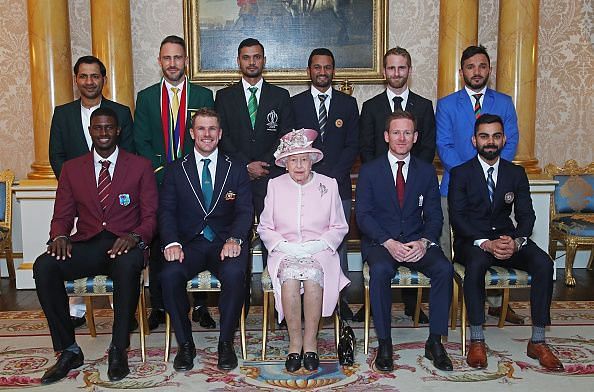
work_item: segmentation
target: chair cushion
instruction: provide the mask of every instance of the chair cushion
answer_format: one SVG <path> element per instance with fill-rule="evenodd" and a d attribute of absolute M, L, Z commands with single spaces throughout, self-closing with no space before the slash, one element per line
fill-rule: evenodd
<path fill-rule="evenodd" d="M 221 282 L 209 271 L 207 270 L 202 272 L 197 275 L 192 279 L 187 282 L 187 291 L 220 291 L 221 287 Z"/>
<path fill-rule="evenodd" d="M 261 277 L 261 283 L 263 291 L 268 292 L 273 291 L 272 282 L 268 270 L 265 266 L 264 268 Z"/>
<path fill-rule="evenodd" d="M 519 269 L 496 266 L 491 266 L 485 275 L 485 283 L 487 288 L 517 286 L 529 286 L 531 283 L 531 276 L 525 271 Z M 463 279 L 465 275 L 465 266 L 459 263 L 454 263 L 454 272 Z"/>
<path fill-rule="evenodd" d="M 87 277 L 69 281 L 65 281 L 65 286 L 67 294 L 72 296 L 95 295 L 107 295 L 113 293 L 113 282 L 111 278 L 105 275 L 98 275 L 93 277 Z"/>
<path fill-rule="evenodd" d="M 570 216 L 560 217 L 553 219 L 552 224 L 553 227 L 567 234 L 575 236 L 584 237 L 594 237 L 594 214 L 591 216 Z"/>
<path fill-rule="evenodd" d="M 391 287 L 404 286 L 430 286 L 430 279 L 422 273 L 417 271 L 412 270 L 407 267 L 399 266 L 394 276 L 391 281 Z M 370 277 L 369 274 L 369 267 L 367 263 L 365 263 L 363 268 L 364 284 L 368 286 Z"/>
<path fill-rule="evenodd" d="M 556 186 L 554 195 L 555 207 L 558 213 L 572 213 L 576 212 L 585 213 L 594 213 L 594 175 L 575 175 L 571 176 L 563 175 L 558 175 L 553 178 L 560 183 Z"/>

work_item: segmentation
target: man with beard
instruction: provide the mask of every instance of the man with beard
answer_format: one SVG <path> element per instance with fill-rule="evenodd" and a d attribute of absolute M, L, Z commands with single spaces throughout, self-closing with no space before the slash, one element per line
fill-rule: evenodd
<path fill-rule="evenodd" d="M 117 140 L 119 147 L 129 152 L 135 152 L 132 130 L 133 124 L 131 113 L 128 107 L 102 97 L 102 90 L 106 80 L 106 68 L 100 60 L 93 56 L 83 56 L 78 59 L 74 66 L 74 80 L 80 95 L 80 99 L 56 107 L 51 122 L 49 146 L 49 158 L 51 166 L 57 179 L 59 179 L 62 167 L 65 161 L 81 156 L 89 152 L 92 146 L 91 136 L 89 132 L 90 116 L 99 107 L 110 108 L 116 113 L 121 130 L 120 136 Z M 70 301 L 70 313 L 72 322 L 75 327 L 82 326 L 85 322 L 86 307 L 82 297 L 72 297 Z M 136 329 L 136 320 L 131 323 L 131 328 Z"/>
<path fill-rule="evenodd" d="M 156 173 L 157 183 L 161 185 L 165 166 L 192 151 L 193 143 L 189 132 L 192 113 L 203 107 L 212 108 L 214 103 L 211 91 L 203 87 L 189 82 L 185 74 L 188 58 L 186 54 L 185 42 L 180 36 L 168 36 L 161 42 L 158 62 L 164 75 L 161 81 L 139 92 L 137 98 L 135 115 L 134 138 L 138 153 L 150 160 Z M 157 237 L 151 245 L 149 268 L 149 287 L 152 311 L 148 321 L 149 329 L 153 330 L 165 321 L 165 316 L 159 274 L 164 262 L 160 241 Z M 205 328 L 215 328 L 216 324 L 210 315 L 206 306 L 206 293 L 194 293 L 195 305 L 191 318 Z"/>
<path fill-rule="evenodd" d="M 350 172 L 358 152 L 358 128 L 359 114 L 356 99 L 332 88 L 332 81 L 334 76 L 335 62 L 332 52 L 326 48 L 316 48 L 309 55 L 307 72 L 311 82 L 311 88 L 291 98 L 293 112 L 297 114 L 295 122 L 295 129 L 306 128 L 317 130 L 319 135 L 314 142 L 313 147 L 317 148 L 323 152 L 324 158 L 313 166 L 312 170 L 336 179 L 346 219 L 349 221 L 351 213 L 352 196 Z M 342 271 L 348 277 L 348 265 L 346 243 L 346 238 L 338 249 Z M 352 313 L 347 304 L 346 295 L 342 294 L 341 299 L 341 316 L 348 320 L 352 318 Z"/>
<path fill-rule="evenodd" d="M 532 336 L 527 345 L 527 356 L 538 360 L 543 367 L 551 371 L 563 371 L 563 365 L 545 343 L 545 327 L 550 324 L 550 309 L 553 286 L 553 263 L 549 256 L 530 239 L 536 218 L 532 204 L 528 180 L 524 168 L 499 157 L 505 149 L 506 140 L 504 122 L 499 115 L 484 114 L 476 120 L 471 141 L 479 155 L 452 169 L 448 195 L 449 213 L 454 233 L 455 261 L 465 265 L 464 295 L 471 331 L 471 342 L 467 357 L 468 365 L 475 368 L 487 368 L 486 348 L 482 325 L 485 321 L 484 309 L 485 293 L 485 274 L 492 265 L 515 268 L 527 271 L 532 277 L 530 300 L 531 304 Z"/>
<path fill-rule="evenodd" d="M 444 212 L 444 224 L 440 241 L 443 249 L 450 249 L 450 236 L 449 221 L 447 211 L 447 200 L 449 179 L 452 168 L 465 162 L 476 155 L 476 150 L 471 141 L 475 121 L 483 113 L 497 114 L 502 118 L 507 142 L 501 154 L 504 159 L 511 161 L 515 156 L 518 140 L 518 132 L 517 117 L 514 105 L 510 96 L 495 91 L 487 87 L 488 82 L 491 71 L 489 55 L 483 46 L 470 46 L 462 52 L 459 73 L 465 84 L 464 88 L 438 100 L 436 112 L 437 146 L 439 156 L 444 168 L 444 172 L 440 188 L 442 199 L 442 208 Z M 496 296 L 489 296 L 489 314 L 498 317 L 501 313 L 501 298 Z M 515 324 L 523 324 L 524 320 L 509 307 L 506 320 Z"/>
<path fill-rule="evenodd" d="M 362 108 L 360 120 L 360 151 L 362 164 L 368 162 L 386 153 L 388 149 L 388 145 L 384 139 L 385 121 L 389 114 L 397 110 L 404 110 L 413 114 L 417 124 L 417 139 L 412 148 L 411 154 L 421 160 L 431 164 L 435 154 L 435 118 L 431 101 L 412 92 L 408 87 L 408 79 L 412 71 L 412 61 L 409 53 L 405 48 L 397 47 L 389 50 L 384 54 L 383 62 L 384 68 L 383 73 L 387 83 L 386 90 L 365 102 Z M 405 314 L 410 317 L 414 317 L 417 291 L 413 289 L 402 289 L 402 295 L 405 306 Z M 364 320 L 364 309 L 362 307 L 354 319 L 359 322 Z M 425 313 L 421 310 L 419 322 L 425 324 L 429 322 Z"/>

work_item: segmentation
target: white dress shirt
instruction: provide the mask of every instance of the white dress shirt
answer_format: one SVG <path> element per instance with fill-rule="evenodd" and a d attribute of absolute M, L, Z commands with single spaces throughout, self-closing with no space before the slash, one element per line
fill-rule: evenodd
<path fill-rule="evenodd" d="M 394 107 L 394 103 L 393 98 L 398 96 L 402 98 L 403 100 L 401 104 L 403 106 L 399 109 L 405 110 L 407 103 L 409 95 L 409 91 L 408 86 L 403 92 L 401 95 L 396 95 L 393 91 L 388 88 L 386 90 L 387 97 L 391 108 L 392 112 L 395 110 Z"/>
<path fill-rule="evenodd" d="M 90 123 L 90 119 L 91 115 L 94 111 L 100 107 L 101 103 L 101 98 L 98 104 L 89 108 L 84 107 L 81 100 L 81 115 L 83 134 L 85 138 L 89 151 L 92 147 L 92 142 L 89 129 Z"/>
<path fill-rule="evenodd" d="M 319 111 L 321 102 L 319 98 L 317 97 L 321 94 L 325 94 L 326 96 L 324 103 L 325 109 L 326 107 L 326 111 L 327 115 L 329 113 L 330 105 L 330 101 L 332 97 L 332 88 L 329 88 L 325 93 L 321 92 L 312 85 L 310 91 L 313 98 L 314 103 L 316 111 L 316 118 L 319 114 Z"/>
<path fill-rule="evenodd" d="M 490 167 L 494 168 L 492 175 L 493 180 L 496 188 L 498 175 L 498 171 L 500 160 L 498 159 L 496 163 L 492 166 L 488 165 L 480 156 L 477 158 L 482 168 L 485 179 L 487 181 L 488 176 L 488 172 L 487 172 Z M 473 244 L 480 247 L 482 243 L 483 243 L 488 240 L 486 239 L 476 239 Z"/>
<path fill-rule="evenodd" d="M 115 150 L 109 157 L 105 158 L 101 157 L 93 148 L 94 165 L 96 182 L 98 184 L 99 175 L 101 168 L 102 170 L 102 165 L 100 161 L 107 160 L 110 162 L 110 167 L 109 165 L 108 171 L 112 180 L 113 178 L 115 167 L 119 153 L 119 148 L 116 146 Z"/>
<path fill-rule="evenodd" d="M 201 155 L 195 148 L 194 153 L 196 161 L 198 174 L 201 185 L 202 183 L 202 171 L 205 163 L 200 160 L 204 159 L 210 159 L 210 163 L 209 163 L 208 167 L 210 171 L 211 175 L 213 190 L 214 190 L 215 181 L 216 175 L 216 171 L 218 156 L 218 148 L 215 149 L 210 155 L 206 156 Z"/>
<path fill-rule="evenodd" d="M 483 107 L 483 103 L 487 86 L 484 86 L 479 92 L 475 92 L 466 86 L 464 88 L 469 96 L 473 110 L 474 112 L 474 106 L 476 101 L 473 95 L 478 94 L 482 94 L 479 100 L 481 108 L 481 112 Z"/>
<path fill-rule="evenodd" d="M 175 86 L 170 83 L 165 79 L 164 78 L 164 82 L 166 86 L 169 98 L 169 103 L 173 102 L 173 98 L 174 94 L 172 90 L 170 89 L 174 87 L 179 89 L 177 93 L 178 101 L 181 106 L 181 98 L 185 87 L 186 77 L 184 77 L 183 81 L 177 85 Z"/>
<path fill-rule="evenodd" d="M 249 90 L 250 87 L 256 87 L 258 88 L 255 94 L 258 105 L 259 105 L 263 82 L 262 78 L 253 86 L 248 83 L 245 79 L 242 78 L 242 83 L 244 91 L 246 102 L 246 104 L 249 108 L 249 101 L 251 94 Z"/>
<path fill-rule="evenodd" d="M 394 183 L 396 183 L 396 179 L 398 170 L 398 166 L 397 162 L 400 161 L 404 161 L 404 164 L 402 168 L 402 171 L 405 182 L 407 181 L 408 169 L 410 164 L 410 160 L 411 158 L 410 153 L 403 159 L 402 160 L 397 158 L 389 151 L 388 152 L 388 158 L 392 172 L 394 180 Z"/>

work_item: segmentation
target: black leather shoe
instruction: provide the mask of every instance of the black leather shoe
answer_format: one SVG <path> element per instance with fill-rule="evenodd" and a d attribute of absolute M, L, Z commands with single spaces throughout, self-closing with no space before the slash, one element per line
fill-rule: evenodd
<path fill-rule="evenodd" d="M 285 362 L 285 367 L 288 372 L 295 372 L 301 368 L 301 363 L 302 357 L 300 353 L 289 353 Z"/>
<path fill-rule="evenodd" d="M 132 332 L 138 329 L 139 325 L 138 322 L 134 316 L 130 321 L 129 330 L 129 332 Z"/>
<path fill-rule="evenodd" d="M 237 356 L 236 356 L 232 341 L 220 341 L 218 344 L 218 360 L 217 365 L 218 369 L 226 371 L 230 371 L 237 367 L 238 363 Z"/>
<path fill-rule="evenodd" d="M 378 347 L 375 362 L 375 366 L 377 370 L 387 372 L 393 371 L 393 348 L 392 344 L 391 339 L 378 339 Z"/>
<path fill-rule="evenodd" d="M 420 309 L 419 320 L 419 324 L 428 324 L 429 320 L 428 316 L 424 313 L 422 309 Z M 411 318 L 414 323 L 414 319 L 415 309 L 409 309 L 405 307 L 405 315 L 411 317 Z"/>
<path fill-rule="evenodd" d="M 452 371 L 453 367 L 452 363 L 444 347 L 441 342 L 436 342 L 427 340 L 425 346 L 425 357 L 430 360 L 432 360 L 435 367 L 440 370 L 445 371 Z"/>
<path fill-rule="evenodd" d="M 353 314 L 346 301 L 341 300 L 340 303 L 340 317 L 344 320 L 345 320 L 349 321 L 353 319 Z"/>
<path fill-rule="evenodd" d="M 70 318 L 75 329 L 79 327 L 80 327 L 86 323 L 86 321 L 85 317 L 80 317 L 70 316 Z"/>
<path fill-rule="evenodd" d="M 193 341 L 189 341 L 179 346 L 177 353 L 175 357 L 173 366 L 175 370 L 180 371 L 184 371 L 191 370 L 194 366 L 194 359 L 196 356 L 196 350 Z"/>
<path fill-rule="evenodd" d="M 207 306 L 201 306 L 197 309 L 193 309 L 192 314 L 192 320 L 199 323 L 201 327 L 211 329 L 216 329 L 216 324 L 209 313 Z"/>
<path fill-rule="evenodd" d="M 314 371 L 318 369 L 319 365 L 319 358 L 317 353 L 313 352 L 305 352 L 304 356 L 303 357 L 303 364 L 304 368 L 310 371 Z"/>
<path fill-rule="evenodd" d="M 108 376 L 109 380 L 113 382 L 118 381 L 126 377 L 130 372 L 128 364 L 127 350 L 123 349 L 119 349 L 112 345 L 108 352 Z"/>
<path fill-rule="evenodd" d="M 70 370 L 75 369 L 83 365 L 84 361 L 84 356 L 82 351 L 77 354 L 70 351 L 63 351 L 55 364 L 47 370 L 41 378 L 41 384 L 48 384 L 56 382 L 62 379 L 67 376 Z"/>
<path fill-rule="evenodd" d="M 153 308 L 150 315 L 148 319 L 148 324 L 149 330 L 153 330 L 157 328 L 161 324 L 165 323 L 165 311 L 161 309 L 159 309 Z"/>
<path fill-rule="evenodd" d="M 365 318 L 365 306 L 362 306 L 352 318 L 352 321 L 359 322 L 364 322 Z M 371 318 L 371 314 L 370 312 L 370 316 Z"/>

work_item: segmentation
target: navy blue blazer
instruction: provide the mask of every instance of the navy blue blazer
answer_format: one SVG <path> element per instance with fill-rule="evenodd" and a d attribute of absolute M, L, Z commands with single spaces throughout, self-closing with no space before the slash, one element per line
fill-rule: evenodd
<path fill-rule="evenodd" d="M 252 196 L 250 182 L 245 165 L 236 163 L 227 156 L 219 152 L 211 207 L 207 210 L 204 206 L 204 199 L 202 194 L 195 156 L 193 152 L 184 157 L 169 164 L 166 168 L 162 185 L 160 189 L 159 212 L 159 228 L 160 236 L 163 246 L 175 242 L 185 245 L 200 236 L 205 226 L 209 225 L 216 235 L 216 240 L 223 242 L 230 237 L 238 238 L 247 241 L 247 236 L 252 224 L 253 214 Z"/>
<path fill-rule="evenodd" d="M 536 218 L 530 194 L 529 183 L 524 169 L 504 159 L 500 159 L 496 186 L 492 206 L 489 199 L 487 185 L 484 173 L 477 156 L 463 164 L 452 169 L 448 193 L 448 201 L 450 222 L 454 231 L 454 248 L 463 245 L 472 245 L 476 239 L 495 239 L 502 235 L 508 235 L 513 238 L 520 237 L 530 237 Z M 518 226 L 511 220 L 512 206 L 514 210 L 514 216 Z"/>
<path fill-rule="evenodd" d="M 324 158 L 313 166 L 313 170 L 337 180 L 341 200 L 350 200 L 352 196 L 350 173 L 358 153 L 359 127 L 358 129 L 359 113 L 356 99 L 333 88 L 328 114 L 328 118 L 325 129 L 324 142 L 319 135 L 314 142 L 312 146 L 319 149 L 324 153 Z M 320 132 L 318 117 L 310 88 L 309 89 L 291 98 L 292 109 L 295 114 L 295 129 L 305 128 L 314 129 Z"/>
<path fill-rule="evenodd" d="M 438 182 L 434 166 L 411 155 L 405 190 L 404 206 L 401 210 L 397 197 L 395 179 L 392 173 L 387 153 L 361 166 L 357 184 L 355 210 L 357 223 L 362 235 L 361 247 L 363 260 L 367 257 L 370 247 L 379 245 L 391 238 L 403 243 L 425 238 L 437 244 L 441 232 L 443 220 Z"/>

